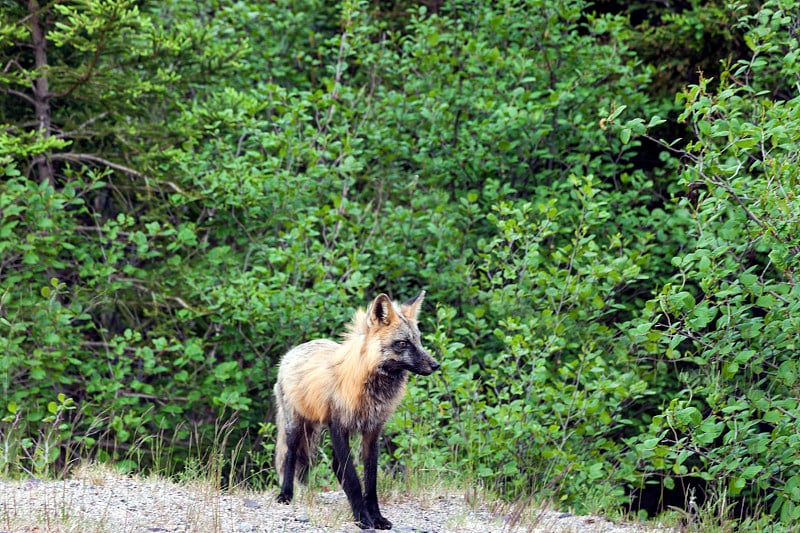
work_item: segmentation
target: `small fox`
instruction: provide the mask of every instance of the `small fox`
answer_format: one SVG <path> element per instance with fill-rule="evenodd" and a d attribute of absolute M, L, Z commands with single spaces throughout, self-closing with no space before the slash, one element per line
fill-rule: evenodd
<path fill-rule="evenodd" d="M 426 291 L 421 291 L 417 297 L 401 305 L 394 304 L 386 294 L 378 295 L 366 311 L 357 310 L 341 343 L 322 339 L 309 341 L 290 350 L 282 358 L 274 391 L 277 409 L 276 468 L 282 485 L 277 501 L 287 503 L 292 500 L 295 477 L 304 482 L 312 452 L 323 424 L 329 428 L 333 449 L 333 469 L 347 496 L 356 522 L 363 529 L 391 529 L 392 523 L 381 514 L 377 498 L 378 439 L 383 426 L 401 401 L 410 372 L 428 376 L 440 366 L 422 346 L 417 320 Z M 364 473 L 364 492 L 356 471 L 351 453 L 349 438 L 354 431 L 362 434 Z"/>

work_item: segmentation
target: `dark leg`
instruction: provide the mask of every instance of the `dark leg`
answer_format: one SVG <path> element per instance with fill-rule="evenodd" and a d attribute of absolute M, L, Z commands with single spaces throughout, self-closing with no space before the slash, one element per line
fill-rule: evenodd
<path fill-rule="evenodd" d="M 333 445 L 333 463 L 334 471 L 346 494 L 350 503 L 356 523 L 363 529 L 370 529 L 374 528 L 373 520 L 364 505 L 360 482 L 352 460 L 349 439 L 349 432 L 336 428 L 334 424 L 330 424 L 330 432 Z"/>
<path fill-rule="evenodd" d="M 293 488 L 295 473 L 295 467 L 297 459 L 297 451 L 304 433 L 303 429 L 304 423 L 299 423 L 287 430 L 287 442 L 288 450 L 285 457 L 285 463 L 283 468 L 284 474 L 281 487 L 281 491 L 276 500 L 281 503 L 288 503 L 292 500 L 293 494 Z"/>
<path fill-rule="evenodd" d="M 315 425 L 309 422 L 303 422 L 303 426 L 302 437 L 297 448 L 296 457 L 296 479 L 305 485 L 307 481 L 310 459 L 316 445 L 316 429 Z"/>
<path fill-rule="evenodd" d="M 377 494 L 377 476 L 379 449 L 379 440 L 380 430 L 370 433 L 363 433 L 363 440 L 364 474 L 365 491 L 364 496 L 365 506 L 373 519 L 375 529 L 391 529 L 392 523 L 384 517 L 382 515 L 379 509 Z"/>

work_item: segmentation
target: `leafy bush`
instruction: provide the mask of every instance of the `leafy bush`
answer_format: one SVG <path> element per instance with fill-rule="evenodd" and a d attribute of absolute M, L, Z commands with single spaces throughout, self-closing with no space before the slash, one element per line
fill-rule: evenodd
<path fill-rule="evenodd" d="M 798 388 L 795 333 L 800 319 L 796 275 L 800 242 L 796 233 L 798 207 L 796 195 L 798 157 L 795 143 L 798 126 L 797 99 L 784 100 L 787 85 L 800 79 L 800 71 L 793 59 L 797 45 L 797 5 L 769 1 L 757 15 L 743 18 L 740 23 L 753 56 L 724 70 L 716 92 L 709 91 L 706 78 L 679 96 L 685 107 L 681 116 L 697 136 L 680 149 L 674 144 L 672 150 L 687 162 L 679 178 L 687 194 L 678 203 L 689 211 L 693 222 L 690 247 L 671 259 L 677 273 L 646 306 L 646 314 L 632 331 L 637 354 L 654 362 L 654 371 L 673 376 L 674 384 L 645 432 L 632 442 L 632 451 L 642 472 L 661 477 L 668 488 L 683 478 L 699 478 L 707 482 L 711 495 L 722 501 L 732 497 L 743 513 L 768 512 L 788 525 L 800 517 L 800 492 L 796 489 L 800 474 L 792 450 L 797 444 Z"/>

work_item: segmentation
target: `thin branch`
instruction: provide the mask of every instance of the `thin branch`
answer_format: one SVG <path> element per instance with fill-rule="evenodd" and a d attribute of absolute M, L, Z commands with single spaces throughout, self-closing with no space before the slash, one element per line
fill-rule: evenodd
<path fill-rule="evenodd" d="M 775 230 L 763 222 L 753 213 L 749 209 L 744 203 L 737 193 L 724 180 L 708 178 L 701 172 L 700 174 L 704 177 L 709 180 L 709 182 L 724 189 L 742 209 L 748 218 L 753 221 L 763 230 L 767 231 L 780 241 L 784 240 L 777 234 Z"/>
<path fill-rule="evenodd" d="M 30 96 L 22 92 L 12 89 L 4 89 L 3 92 L 16 96 L 24 100 L 30 104 L 35 106 L 36 104 L 35 100 Z"/>
<path fill-rule="evenodd" d="M 73 153 L 61 153 L 57 154 L 51 154 L 50 158 L 54 160 L 65 160 L 79 162 L 91 162 L 101 164 L 113 169 L 127 173 L 140 178 L 145 178 L 146 176 L 142 173 L 131 168 L 107 160 L 91 154 Z"/>
<path fill-rule="evenodd" d="M 90 119 L 83 123 L 78 126 L 76 130 L 71 131 L 67 132 L 62 132 L 54 136 L 54 137 L 62 139 L 63 138 L 67 138 L 73 136 L 86 130 L 86 128 L 95 122 L 104 118 L 108 115 L 108 112 L 103 112 L 97 116 Z"/>
<path fill-rule="evenodd" d="M 126 166 L 109 161 L 96 155 L 79 153 L 56 153 L 49 156 L 50 160 L 64 160 L 84 163 L 89 162 L 104 165 L 115 170 L 118 170 L 143 179 L 148 183 L 147 187 L 150 189 L 149 183 L 150 181 L 149 177 L 145 174 Z M 180 194 L 186 194 L 178 185 L 171 181 L 157 180 L 156 183 L 165 185 Z"/>

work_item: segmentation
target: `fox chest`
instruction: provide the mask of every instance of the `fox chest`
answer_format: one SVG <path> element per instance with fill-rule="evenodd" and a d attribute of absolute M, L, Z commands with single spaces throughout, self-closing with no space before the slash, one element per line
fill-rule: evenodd
<path fill-rule="evenodd" d="M 354 409 L 346 416 L 347 420 L 343 422 L 353 430 L 361 432 L 370 432 L 379 430 L 393 413 L 403 397 L 408 377 L 406 372 L 398 373 L 390 373 L 378 372 L 367 380 L 359 395 L 358 401 L 353 405 Z"/>

